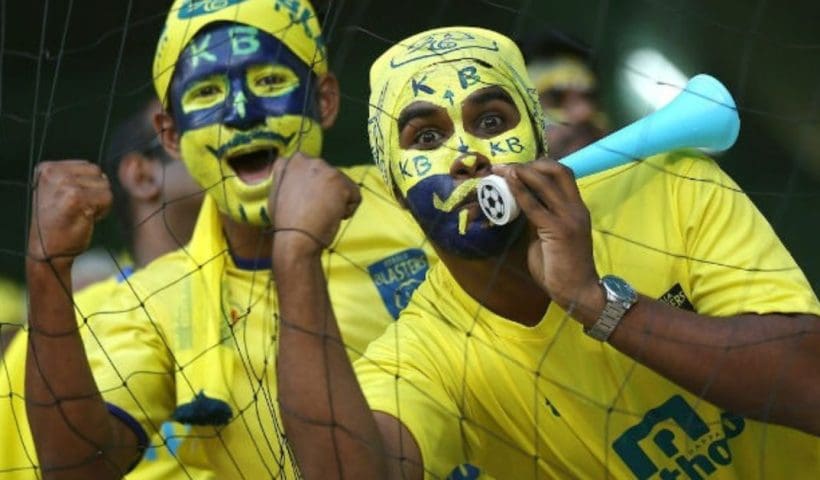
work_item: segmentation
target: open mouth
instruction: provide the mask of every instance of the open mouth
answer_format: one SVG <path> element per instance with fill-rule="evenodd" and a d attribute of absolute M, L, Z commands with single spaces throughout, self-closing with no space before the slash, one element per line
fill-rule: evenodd
<path fill-rule="evenodd" d="M 233 170 L 242 182 L 248 185 L 260 183 L 270 178 L 274 162 L 278 157 L 278 149 L 274 148 L 265 148 L 232 156 L 227 159 L 228 164 Z"/>

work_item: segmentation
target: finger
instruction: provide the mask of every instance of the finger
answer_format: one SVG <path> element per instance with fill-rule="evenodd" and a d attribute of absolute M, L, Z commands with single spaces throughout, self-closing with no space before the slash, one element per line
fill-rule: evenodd
<path fill-rule="evenodd" d="M 353 182 L 345 177 L 349 185 L 349 194 L 343 219 L 351 218 L 361 203 L 362 199 L 360 188 Z"/>
<path fill-rule="evenodd" d="M 507 182 L 511 192 L 519 206 L 531 223 L 537 226 L 544 226 L 551 221 L 552 214 L 524 184 L 520 179 L 518 175 L 520 167 L 512 167 L 505 172 L 504 177 Z"/>
<path fill-rule="evenodd" d="M 101 175 L 75 174 L 67 179 L 71 184 L 81 188 L 96 189 L 110 189 L 110 183 L 107 177 L 102 174 Z"/>
<path fill-rule="evenodd" d="M 539 165 L 539 162 L 533 162 L 515 169 L 518 177 L 523 184 L 539 201 L 551 211 L 556 212 L 567 202 L 563 194 L 559 189 L 550 169 L 545 169 L 543 165 Z"/>
<path fill-rule="evenodd" d="M 106 186 L 102 188 L 96 187 L 74 187 L 67 195 L 66 200 L 74 204 L 73 208 L 87 218 L 96 222 L 106 216 L 111 207 L 113 196 L 110 189 Z"/>
<path fill-rule="evenodd" d="M 268 202 L 271 212 L 276 212 L 278 205 L 278 200 L 282 189 L 283 183 L 288 175 L 287 172 L 294 168 L 293 164 L 291 163 L 295 161 L 294 155 L 290 157 L 279 157 L 275 160 L 272 173 L 273 175 L 273 184 L 269 194 L 269 198 Z"/>
<path fill-rule="evenodd" d="M 495 164 L 491 166 L 491 169 L 492 173 L 502 177 L 505 176 L 506 172 L 510 170 L 512 166 L 508 164 Z"/>
<path fill-rule="evenodd" d="M 51 183 L 66 178 L 107 178 L 99 166 L 83 160 L 63 160 L 61 161 L 48 161 L 38 164 L 34 174 L 35 185 L 43 181 Z"/>
<path fill-rule="evenodd" d="M 110 188 L 97 189 L 89 190 L 90 194 L 89 202 L 90 201 L 93 212 L 92 218 L 96 222 L 107 216 L 111 209 L 113 201 L 113 196 Z"/>
<path fill-rule="evenodd" d="M 564 201 L 568 201 L 571 199 L 580 198 L 580 194 L 577 183 L 575 179 L 574 173 L 570 168 L 559 162 L 546 158 L 542 158 L 532 164 L 535 169 L 542 173 L 551 177 L 554 182 Z"/>

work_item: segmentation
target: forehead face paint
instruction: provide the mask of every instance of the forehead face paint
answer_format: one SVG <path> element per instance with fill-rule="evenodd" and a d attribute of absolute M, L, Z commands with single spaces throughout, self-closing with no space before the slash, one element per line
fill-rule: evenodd
<path fill-rule="evenodd" d="M 224 24 L 196 36 L 184 50 L 178 62 L 170 90 L 171 103 L 179 131 L 183 133 L 189 130 L 217 123 L 223 123 L 241 126 L 260 122 L 265 116 L 304 115 L 317 119 L 313 95 L 316 79 L 311 70 L 278 39 L 253 27 L 231 24 Z"/>
<path fill-rule="evenodd" d="M 289 156 L 298 151 L 314 156 L 320 155 L 322 140 L 314 92 L 317 79 L 312 71 L 276 38 L 255 28 L 236 24 L 222 24 L 213 29 L 204 31 L 193 38 L 180 57 L 169 91 L 177 128 L 181 134 L 180 145 L 183 160 L 196 181 L 213 196 L 221 211 L 238 221 L 259 225 L 268 225 L 267 200 L 272 183 L 272 164 L 276 158 Z"/>
<path fill-rule="evenodd" d="M 427 126 L 424 118 L 407 120 L 406 106 L 423 104 L 445 112 L 452 124 L 448 138 L 432 148 L 418 148 L 416 144 L 408 148 L 401 148 L 400 133 L 390 139 L 389 156 L 395 184 L 428 237 L 442 249 L 463 257 L 481 258 L 500 254 L 511 239 L 512 233 L 520 230 L 521 221 L 502 226 L 494 226 L 481 214 L 475 199 L 476 177 L 462 182 L 451 175 L 451 168 L 456 160 L 470 167 L 481 156 L 495 164 L 532 162 L 538 152 L 538 143 L 524 104 L 510 81 L 493 68 L 471 60 L 437 64 L 414 75 L 398 98 L 395 118 L 400 118 L 405 129 L 408 122 L 417 122 L 414 135 L 425 135 Z M 477 122 L 496 119 L 498 115 L 491 102 L 511 102 L 518 113 L 518 122 L 508 124 L 497 134 L 480 136 L 475 133 Z"/>

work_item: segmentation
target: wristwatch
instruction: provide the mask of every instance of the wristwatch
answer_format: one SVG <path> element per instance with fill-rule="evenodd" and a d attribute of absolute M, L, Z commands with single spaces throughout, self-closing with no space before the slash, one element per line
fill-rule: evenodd
<path fill-rule="evenodd" d="M 605 342 L 610 336 L 628 310 L 637 302 L 638 298 L 637 293 L 626 281 L 619 277 L 612 275 L 606 275 L 601 278 L 599 282 L 604 289 L 606 296 L 606 304 L 601 314 L 595 323 L 590 327 L 584 329 L 584 332 L 593 338 L 600 341 Z"/>

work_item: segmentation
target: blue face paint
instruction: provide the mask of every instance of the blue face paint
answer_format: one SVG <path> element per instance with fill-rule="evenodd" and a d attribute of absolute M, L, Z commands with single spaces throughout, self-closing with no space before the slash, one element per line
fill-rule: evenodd
<path fill-rule="evenodd" d="M 262 124 L 266 117 L 276 117 L 284 115 L 299 115 L 319 120 L 315 98 L 316 78 L 311 69 L 276 38 L 253 27 L 227 23 L 202 31 L 194 37 L 180 56 L 169 91 L 175 121 L 180 134 L 212 124 L 222 124 L 243 130 Z M 268 88 L 278 83 L 287 85 L 282 88 Z"/>
<path fill-rule="evenodd" d="M 523 215 L 514 221 L 503 226 L 494 226 L 480 213 L 466 225 L 466 230 L 462 234 L 459 230 L 459 215 L 462 208 L 455 208 L 448 213 L 434 206 L 434 197 L 449 199 L 456 186 L 453 178 L 447 174 L 437 174 L 424 179 L 409 189 L 405 198 L 413 215 L 429 239 L 442 250 L 464 258 L 486 258 L 499 255 L 504 252 L 522 229 Z"/>

